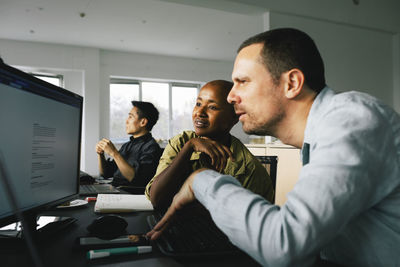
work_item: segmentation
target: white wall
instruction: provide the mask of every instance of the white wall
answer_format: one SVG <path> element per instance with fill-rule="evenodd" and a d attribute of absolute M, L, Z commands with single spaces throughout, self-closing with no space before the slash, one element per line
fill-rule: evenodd
<path fill-rule="evenodd" d="M 348 91 L 353 90 L 362 91 L 373 95 L 381 99 L 387 104 L 400 110 L 398 104 L 398 88 L 395 91 L 395 83 L 398 87 L 398 82 L 399 73 L 394 73 L 394 62 L 399 60 L 399 54 L 395 55 L 396 51 L 394 41 L 394 34 L 388 32 L 349 25 L 279 13 L 270 12 L 265 14 L 265 19 L 269 21 L 269 25 L 271 29 L 282 27 L 294 27 L 304 31 L 310 35 L 315 41 L 325 63 L 325 69 L 327 84 L 336 91 Z"/>
<path fill-rule="evenodd" d="M 230 62 L 184 58 L 104 50 L 82 47 L 18 41 L 0 39 L 0 55 L 8 65 L 31 67 L 42 69 L 54 69 L 65 75 L 65 87 L 84 96 L 84 121 L 82 151 L 82 169 L 92 174 L 97 174 L 97 159 L 94 151 L 95 145 L 100 138 L 109 136 L 108 130 L 109 120 L 109 96 L 108 85 L 110 76 L 165 79 L 204 82 L 215 79 L 230 79 L 234 59 Z M 327 82 L 332 88 L 338 91 L 357 90 L 367 92 L 380 98 L 400 112 L 400 36 L 387 32 L 303 17 L 273 12 L 267 12 L 255 27 L 266 30 L 281 27 L 295 27 L 303 30 L 310 34 L 317 44 L 325 61 Z M 234 126 L 233 134 L 245 141 L 249 138 L 241 131 L 241 124 Z"/>
<path fill-rule="evenodd" d="M 100 122 L 99 109 L 99 50 L 94 48 L 89 48 L 50 44 L 18 41 L 0 39 L 0 54 L 5 63 L 15 66 L 27 67 L 46 70 L 53 70 L 58 73 L 65 74 L 65 88 L 84 96 L 84 105 L 82 145 L 82 153 L 81 168 L 94 173 L 97 172 L 97 159 L 89 155 L 94 149 L 96 143 L 99 138 L 99 126 Z"/>

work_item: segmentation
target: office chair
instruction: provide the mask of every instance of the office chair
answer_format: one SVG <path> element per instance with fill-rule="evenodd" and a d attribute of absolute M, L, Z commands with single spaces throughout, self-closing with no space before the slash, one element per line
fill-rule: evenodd
<path fill-rule="evenodd" d="M 267 170 L 267 171 L 270 176 L 275 193 L 276 191 L 276 183 L 277 169 L 277 165 L 278 157 L 276 156 L 255 156 Z"/>

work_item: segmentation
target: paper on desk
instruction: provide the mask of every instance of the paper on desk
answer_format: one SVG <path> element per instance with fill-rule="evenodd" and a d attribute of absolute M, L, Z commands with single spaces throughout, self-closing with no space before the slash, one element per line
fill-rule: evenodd
<path fill-rule="evenodd" d="M 95 212 L 106 213 L 125 212 L 140 211 L 149 210 L 153 210 L 153 207 L 151 203 L 146 197 L 145 195 L 118 194 L 98 194 L 96 203 L 94 209 Z"/>

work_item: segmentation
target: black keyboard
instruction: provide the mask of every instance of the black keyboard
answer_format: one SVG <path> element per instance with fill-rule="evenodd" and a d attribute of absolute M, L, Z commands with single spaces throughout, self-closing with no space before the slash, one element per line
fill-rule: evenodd
<path fill-rule="evenodd" d="M 217 256 L 242 255 L 243 253 L 229 241 L 228 237 L 221 231 L 216 226 L 209 216 L 201 216 L 192 215 L 192 216 L 185 214 L 185 216 L 179 216 L 162 235 L 156 242 L 157 245 L 162 253 L 169 256 L 180 257 L 192 257 Z M 147 217 L 148 223 L 152 229 L 162 217 L 162 213 L 156 213 Z"/>
<path fill-rule="evenodd" d="M 80 185 L 80 195 L 91 195 L 104 194 L 108 194 L 115 193 L 113 194 L 120 193 L 120 192 L 118 189 L 111 185 L 107 184 L 92 184 L 88 185 Z"/>

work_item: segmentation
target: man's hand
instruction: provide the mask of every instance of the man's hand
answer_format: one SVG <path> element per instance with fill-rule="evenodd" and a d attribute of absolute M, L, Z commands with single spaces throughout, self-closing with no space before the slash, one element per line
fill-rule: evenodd
<path fill-rule="evenodd" d="M 221 172 L 225 169 L 229 157 L 234 162 L 233 154 L 228 147 L 208 138 L 193 138 L 188 142 L 192 147 L 193 151 L 206 153 L 211 159 L 211 164 L 215 169 L 216 171 Z"/>
<path fill-rule="evenodd" d="M 95 151 L 96 149 L 96 153 L 100 155 L 100 154 L 104 154 L 104 151 L 100 145 L 100 143 L 101 141 L 97 143 L 96 146 Z"/>
<path fill-rule="evenodd" d="M 115 147 L 113 143 L 109 140 L 104 138 L 97 143 L 96 148 L 96 152 L 99 154 L 103 154 L 104 152 L 113 157 L 116 152 L 118 152 L 118 151 Z"/>
<path fill-rule="evenodd" d="M 166 230 L 173 219 L 177 211 L 181 209 L 186 205 L 194 201 L 195 197 L 192 188 L 193 182 L 196 174 L 207 169 L 203 168 L 195 171 L 188 177 L 178 193 L 175 195 L 171 204 L 164 216 L 151 231 L 146 234 L 147 238 L 154 240 L 160 237 L 162 233 Z"/>

